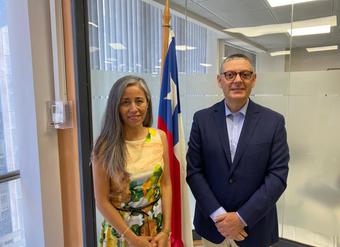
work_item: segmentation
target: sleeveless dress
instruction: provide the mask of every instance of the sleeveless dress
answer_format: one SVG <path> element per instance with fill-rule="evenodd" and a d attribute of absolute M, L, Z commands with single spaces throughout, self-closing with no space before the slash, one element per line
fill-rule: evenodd
<path fill-rule="evenodd" d="M 136 235 L 143 236 L 155 236 L 162 230 L 163 220 L 161 198 L 161 191 L 160 182 L 163 171 L 163 144 L 159 132 L 155 129 L 149 128 L 145 139 L 134 141 L 125 141 L 127 153 L 127 164 L 126 169 L 130 176 L 128 183 L 128 199 L 123 202 L 113 203 L 113 204 L 129 227 Z M 114 247 L 127 246 L 126 242 L 112 226 L 104 220 L 102 224 L 99 240 L 99 247 Z"/>

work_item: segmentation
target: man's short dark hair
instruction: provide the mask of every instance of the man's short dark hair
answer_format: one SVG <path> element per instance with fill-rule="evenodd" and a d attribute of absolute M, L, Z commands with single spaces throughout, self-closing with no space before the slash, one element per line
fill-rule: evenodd
<path fill-rule="evenodd" d="M 252 60 L 247 56 L 243 54 L 239 53 L 234 54 L 230 55 L 223 60 L 220 67 L 220 73 L 221 73 L 225 72 L 223 70 L 223 65 L 227 62 L 231 61 L 232 60 L 242 59 L 247 60 L 251 65 L 254 72 L 255 70 L 255 68 L 253 66 Z"/>

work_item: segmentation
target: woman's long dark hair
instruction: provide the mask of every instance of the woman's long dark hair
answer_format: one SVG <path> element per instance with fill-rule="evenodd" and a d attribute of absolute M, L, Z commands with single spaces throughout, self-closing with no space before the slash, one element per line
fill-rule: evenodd
<path fill-rule="evenodd" d="M 101 165 L 103 165 L 109 177 L 118 176 L 122 178 L 127 178 L 129 175 L 126 170 L 126 155 L 124 138 L 123 127 L 123 123 L 120 116 L 119 107 L 121 98 L 126 88 L 133 85 L 140 87 L 144 92 L 147 100 L 148 106 L 147 112 L 143 124 L 146 127 L 151 127 L 152 123 L 152 107 L 150 91 L 149 90 L 144 79 L 134 76 L 128 75 L 130 76 L 125 76 L 117 80 L 111 88 L 105 112 L 103 125 L 99 136 L 96 141 L 92 154 L 92 160 Z"/>

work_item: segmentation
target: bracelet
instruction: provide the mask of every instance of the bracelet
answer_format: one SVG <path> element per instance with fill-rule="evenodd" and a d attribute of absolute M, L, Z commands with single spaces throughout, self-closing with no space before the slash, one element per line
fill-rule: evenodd
<path fill-rule="evenodd" d="M 122 234 L 120 234 L 120 239 L 124 240 L 125 235 L 129 229 L 129 227 L 126 227 L 126 228 Z"/>

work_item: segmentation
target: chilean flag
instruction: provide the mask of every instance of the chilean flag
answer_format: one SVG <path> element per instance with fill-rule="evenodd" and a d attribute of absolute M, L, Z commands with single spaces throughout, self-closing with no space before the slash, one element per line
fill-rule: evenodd
<path fill-rule="evenodd" d="M 178 74 L 176 56 L 176 51 L 175 38 L 173 32 L 170 32 L 169 45 L 164 64 L 159 107 L 158 124 L 158 128 L 164 130 L 167 136 L 168 143 L 170 174 L 172 183 L 172 222 L 171 247 L 183 247 L 183 241 L 185 247 L 189 247 L 193 246 L 192 241 L 192 227 L 189 209 L 188 194 L 188 190 L 185 181 L 186 164 L 185 155 L 185 146 L 179 92 Z"/>

